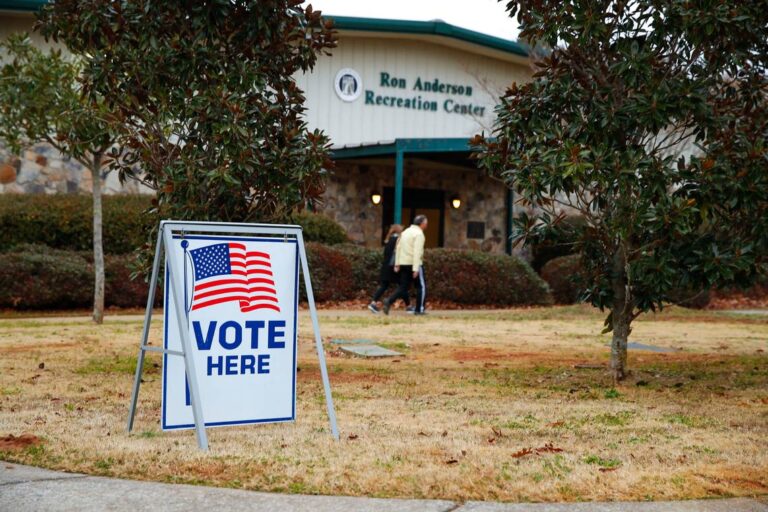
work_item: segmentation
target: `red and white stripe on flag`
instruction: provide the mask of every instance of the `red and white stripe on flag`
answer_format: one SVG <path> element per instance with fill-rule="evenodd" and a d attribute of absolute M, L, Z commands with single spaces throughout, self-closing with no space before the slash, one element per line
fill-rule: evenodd
<path fill-rule="evenodd" d="M 212 276 L 195 282 L 192 310 L 196 310 L 226 302 L 235 301 L 239 302 L 241 313 L 261 309 L 280 311 L 271 265 L 270 257 L 268 253 L 257 251 L 247 251 L 245 245 L 240 243 L 228 243 L 229 255 L 230 273 L 221 275 Z"/>

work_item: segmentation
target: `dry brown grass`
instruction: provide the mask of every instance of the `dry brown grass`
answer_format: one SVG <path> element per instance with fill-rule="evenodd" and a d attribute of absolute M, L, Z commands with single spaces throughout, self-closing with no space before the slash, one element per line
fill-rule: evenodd
<path fill-rule="evenodd" d="M 608 337 L 600 335 L 601 316 L 584 307 L 507 311 L 454 311 L 418 318 L 397 314 L 383 319 L 364 312 L 322 311 L 321 320 L 324 338 L 369 338 L 407 353 L 397 360 L 373 361 L 345 357 L 328 344 L 329 364 L 342 437 L 338 444 L 329 435 L 308 316 L 302 311 L 301 322 L 298 420 L 296 424 L 210 429 L 211 452 L 198 453 L 192 432 L 160 433 L 160 358 L 152 354 L 142 390 L 135 434 L 128 437 L 124 429 L 141 322 L 139 317 L 110 317 L 102 328 L 82 318 L 0 319 L 0 436 L 28 433 L 43 438 L 44 444 L 0 453 L 0 458 L 57 469 L 130 478 L 288 492 L 382 496 L 521 501 L 674 499 L 719 496 L 755 496 L 768 494 L 768 323 L 765 319 L 676 310 L 637 322 L 632 338 L 639 342 L 683 349 L 672 354 L 630 353 L 631 379 L 615 390 L 602 370 L 574 369 L 576 363 L 605 363 Z M 160 340 L 159 323 L 151 331 L 156 344 Z"/>

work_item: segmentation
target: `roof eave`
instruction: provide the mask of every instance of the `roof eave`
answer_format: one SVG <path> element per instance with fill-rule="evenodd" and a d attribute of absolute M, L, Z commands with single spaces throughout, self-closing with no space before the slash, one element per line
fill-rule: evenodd
<path fill-rule="evenodd" d="M 510 53 L 522 57 L 529 57 L 529 47 L 519 42 L 504 39 L 459 27 L 440 21 L 417 21 L 353 17 L 329 15 L 325 17 L 333 20 L 336 29 L 341 30 L 368 32 L 412 34 L 440 36 L 458 40 L 506 53 Z"/>

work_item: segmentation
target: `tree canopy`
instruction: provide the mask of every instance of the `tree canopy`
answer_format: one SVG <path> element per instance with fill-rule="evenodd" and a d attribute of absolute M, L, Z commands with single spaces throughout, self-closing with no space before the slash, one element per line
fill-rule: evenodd
<path fill-rule="evenodd" d="M 88 55 L 84 84 L 86 94 L 103 94 L 114 114 L 110 123 L 120 128 L 120 141 L 125 150 L 112 164 L 122 178 L 136 177 L 157 191 L 157 214 L 162 218 L 235 221 L 266 221 L 278 219 L 322 194 L 325 171 L 331 167 L 327 152 L 329 139 L 320 131 L 309 131 L 303 119 L 304 94 L 295 83 L 294 74 L 312 69 L 318 54 L 335 46 L 335 35 L 329 24 L 310 6 L 303 8 L 300 0 L 192 0 L 173 2 L 114 2 L 107 0 L 58 0 L 42 9 L 42 33 L 65 44 L 74 54 Z"/>
<path fill-rule="evenodd" d="M 585 300 L 611 312 L 605 324 L 613 333 L 611 366 L 616 380 L 626 374 L 626 345 L 632 320 L 640 313 L 661 308 L 680 289 L 699 289 L 725 284 L 748 284 L 758 273 L 765 272 L 768 232 L 768 2 L 730 2 L 718 0 L 636 0 L 632 1 L 520 0 L 506 3 L 510 16 L 518 16 L 523 36 L 533 44 L 551 48 L 537 63 L 532 82 L 512 85 L 502 98 L 492 138 L 478 137 L 480 164 L 515 188 L 528 209 L 514 220 L 521 240 L 532 240 L 559 226 L 565 213 L 583 214 L 588 226 L 578 243 L 588 278 Z"/>

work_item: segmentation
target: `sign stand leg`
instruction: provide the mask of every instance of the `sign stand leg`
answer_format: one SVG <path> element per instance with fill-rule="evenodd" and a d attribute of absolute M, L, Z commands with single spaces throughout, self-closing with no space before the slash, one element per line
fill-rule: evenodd
<path fill-rule="evenodd" d="M 319 324 L 313 293 L 304 243 L 303 234 L 298 232 L 299 252 L 309 308 L 314 331 L 316 347 L 322 379 L 324 387 L 327 411 L 333 437 L 339 441 L 339 435 L 335 411 L 326 364 L 324 350 L 320 333 Z"/>
<path fill-rule="evenodd" d="M 167 265 L 167 270 L 171 289 L 176 306 L 175 308 L 181 341 L 186 373 L 189 386 L 190 396 L 197 437 L 198 445 L 201 450 L 208 451 L 208 445 L 207 436 L 202 411 L 199 388 L 194 363 L 194 358 L 189 337 L 188 322 L 185 312 L 185 305 L 181 291 L 183 284 L 179 280 L 177 273 L 171 270 L 171 265 Z M 166 255 L 172 254 L 170 245 L 172 241 L 171 226 L 161 224 Z"/>
<path fill-rule="evenodd" d="M 149 291 L 142 334 L 138 356 L 134 382 L 131 399 L 127 424 L 127 431 L 130 433 L 133 427 L 137 403 L 144 363 L 145 355 L 145 351 L 148 341 L 149 331 L 157 285 L 160 263 L 162 261 L 163 239 L 162 230 L 159 230 L 157 240 L 155 254 L 151 276 Z"/>

